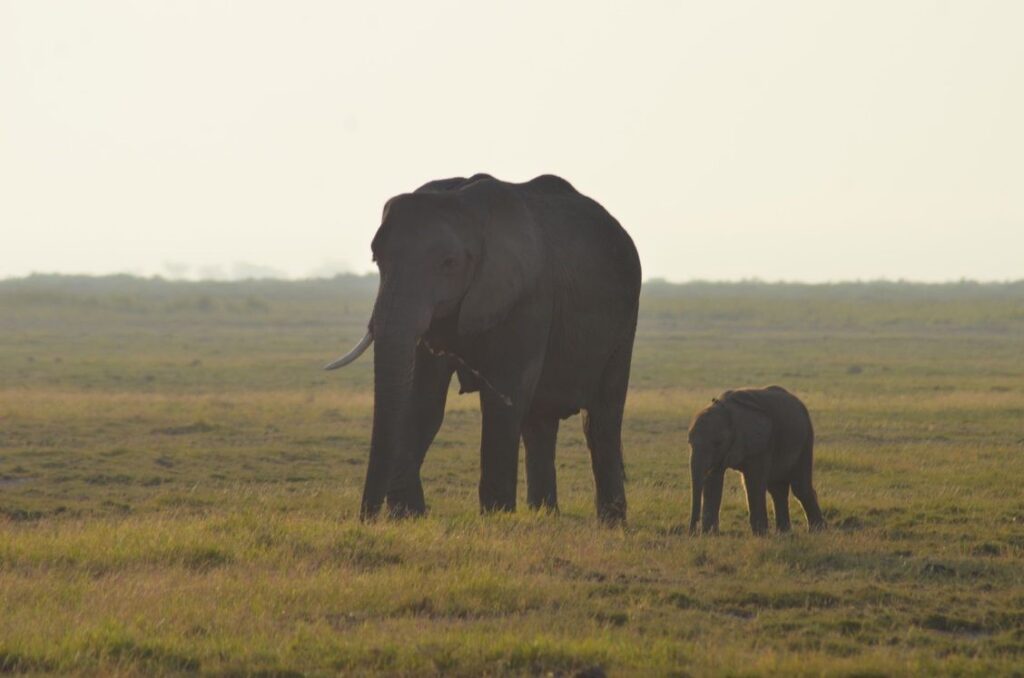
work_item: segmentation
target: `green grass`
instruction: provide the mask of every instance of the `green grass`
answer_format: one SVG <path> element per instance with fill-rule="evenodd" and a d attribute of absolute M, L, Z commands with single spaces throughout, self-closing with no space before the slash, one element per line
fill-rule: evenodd
<path fill-rule="evenodd" d="M 561 515 L 477 516 L 479 416 L 475 397 L 451 395 L 446 422 L 427 458 L 423 476 L 431 513 L 427 519 L 362 525 L 356 520 L 372 409 L 370 359 L 329 375 L 317 368 L 359 338 L 373 300 L 373 279 L 277 283 L 201 284 L 35 277 L 0 285 L 0 672 L 276 674 L 566 674 L 598 664 L 612 675 L 801 674 L 849 675 L 1022 673 L 1024 647 L 1024 285 L 649 285 L 645 288 L 625 433 L 630 519 L 626 529 L 602 529 L 594 519 L 592 477 L 578 418 L 562 423 L 559 452 Z M 792 389 L 808 403 L 818 431 L 816 486 L 832 530 L 810 536 L 795 501 L 796 534 L 751 538 L 738 475 L 727 479 L 720 538 L 688 538 L 689 484 L 685 432 L 691 415 L 722 389 L 773 383 Z"/>

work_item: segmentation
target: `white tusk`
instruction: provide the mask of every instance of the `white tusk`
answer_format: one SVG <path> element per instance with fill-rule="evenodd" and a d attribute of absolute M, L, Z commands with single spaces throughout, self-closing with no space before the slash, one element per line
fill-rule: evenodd
<path fill-rule="evenodd" d="M 356 360 L 370 345 L 373 341 L 372 333 L 368 331 L 364 337 L 359 342 L 351 351 L 342 357 L 324 366 L 323 370 L 333 370 L 347 365 Z"/>

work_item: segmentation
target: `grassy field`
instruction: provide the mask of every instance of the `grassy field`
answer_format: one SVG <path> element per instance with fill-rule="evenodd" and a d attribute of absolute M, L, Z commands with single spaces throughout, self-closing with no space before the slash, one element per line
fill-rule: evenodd
<path fill-rule="evenodd" d="M 1024 673 L 1024 285 L 646 285 L 624 436 L 630 521 L 625 529 L 604 529 L 595 522 L 589 460 L 577 417 L 562 424 L 558 462 L 562 515 L 477 516 L 479 415 L 475 396 L 451 397 L 445 424 L 426 460 L 424 482 L 431 514 L 424 520 L 363 525 L 356 518 L 368 444 L 372 403 L 371 359 L 334 374 L 318 370 L 362 335 L 376 283 L 372 278 L 226 284 L 40 277 L 0 283 L 0 672 L 201 673 L 232 675 L 410 674 L 566 674 L 598 665 L 610 675 L 798 674 L 859 675 Z M 811 536 L 795 501 L 795 534 L 751 538 L 738 475 L 729 474 L 719 538 L 686 537 L 689 491 L 685 432 L 691 415 L 726 387 L 783 384 L 806 401 L 818 429 L 816 484 L 831 530 Z"/>

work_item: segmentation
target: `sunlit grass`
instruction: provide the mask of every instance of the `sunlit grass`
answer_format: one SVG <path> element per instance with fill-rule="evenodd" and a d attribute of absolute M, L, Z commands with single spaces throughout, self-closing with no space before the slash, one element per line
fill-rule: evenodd
<path fill-rule="evenodd" d="M 241 286 L 112 291 L 38 293 L 0 297 L 0 672 L 211 673 L 558 674 L 600 664 L 612 675 L 1011 673 L 1024 661 L 1024 503 L 1019 484 L 1024 475 L 1024 297 L 1006 288 L 909 290 L 864 288 L 657 288 L 645 295 L 624 436 L 630 517 L 625 529 L 604 529 L 594 519 L 591 465 L 577 418 L 562 422 L 558 460 L 562 514 L 477 515 L 479 416 L 475 397 L 450 394 L 447 419 L 423 469 L 430 515 L 420 521 L 361 523 L 356 519 L 373 409 L 369 360 L 327 376 L 318 367 L 359 336 L 372 290 L 344 295 L 281 284 L 250 291 Z M 720 538 L 686 537 L 689 504 L 686 429 L 693 413 L 725 388 L 771 382 L 789 386 L 809 404 L 817 431 L 816 484 L 831 530 L 811 536 L 794 501 L 794 535 L 751 538 L 739 477 L 727 477 Z"/>

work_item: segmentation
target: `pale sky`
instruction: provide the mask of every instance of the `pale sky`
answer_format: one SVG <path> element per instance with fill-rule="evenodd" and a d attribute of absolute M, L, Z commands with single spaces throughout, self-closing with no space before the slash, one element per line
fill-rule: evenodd
<path fill-rule="evenodd" d="M 541 173 L 558 173 L 613 212 L 637 242 L 646 278 L 822 281 L 881 278 L 1002 280 L 1024 278 L 1024 1 L 664 2 L 290 2 L 0 0 L 0 278 L 37 272 L 158 274 L 196 278 L 275 273 L 290 277 L 372 270 L 369 245 L 386 199 L 435 178 L 484 172 L 521 182 Z"/>

